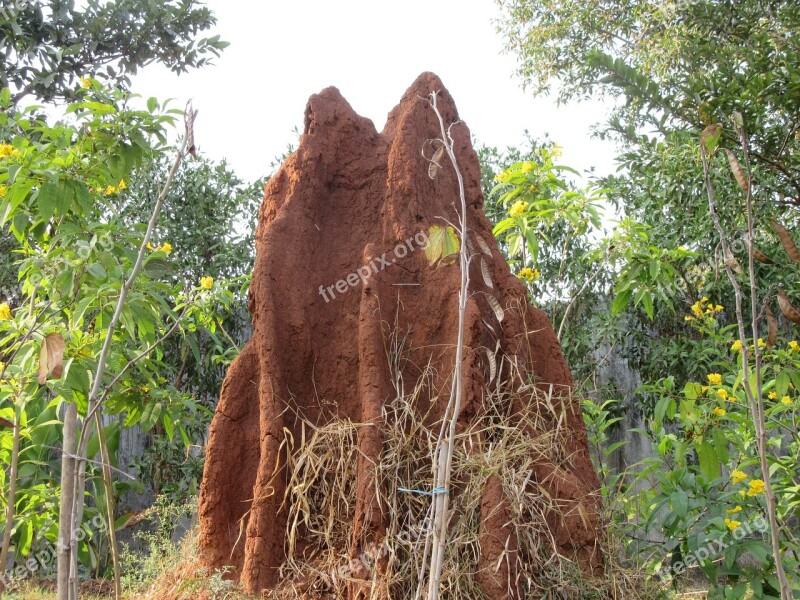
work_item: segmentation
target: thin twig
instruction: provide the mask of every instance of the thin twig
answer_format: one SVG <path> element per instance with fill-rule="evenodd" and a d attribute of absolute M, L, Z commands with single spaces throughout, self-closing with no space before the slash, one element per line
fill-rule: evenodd
<path fill-rule="evenodd" d="M 109 395 L 118 381 L 138 362 L 147 356 L 164 342 L 179 326 L 188 309 L 188 305 L 173 323 L 171 328 L 158 339 L 143 351 L 128 362 L 107 386 L 103 394 L 99 399 L 95 406 L 87 415 L 86 420 L 88 421 L 102 405 Z"/>
<path fill-rule="evenodd" d="M 100 467 L 104 467 L 106 466 L 129 480 L 136 481 L 137 478 L 109 464 L 104 463 L 103 461 L 99 461 L 85 457 L 82 457 L 69 452 L 65 452 L 62 448 L 47 445 L 43 445 L 39 447 L 59 452 L 68 458 L 75 460 L 93 464 Z"/>

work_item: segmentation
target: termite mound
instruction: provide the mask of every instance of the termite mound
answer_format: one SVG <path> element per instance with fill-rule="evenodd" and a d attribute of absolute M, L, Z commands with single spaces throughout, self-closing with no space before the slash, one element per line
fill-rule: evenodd
<path fill-rule="evenodd" d="M 523 598 L 534 557 L 521 533 L 531 522 L 542 528 L 545 552 L 574 562 L 585 573 L 597 572 L 603 561 L 598 547 L 597 478 L 591 463 L 578 400 L 572 397 L 572 377 L 547 317 L 527 301 L 526 289 L 512 273 L 499 250 L 484 212 L 478 159 L 451 97 L 436 74 L 424 73 L 411 85 L 379 134 L 371 121 L 356 114 L 337 89 L 331 87 L 309 98 L 300 145 L 266 185 L 256 236 L 256 260 L 248 302 L 254 325 L 253 336 L 228 371 L 210 431 L 199 505 L 200 543 L 204 563 L 214 568 L 229 567 L 247 591 L 273 593 L 290 584 L 311 598 L 405 597 L 399 590 L 416 584 L 387 576 L 400 553 L 391 544 L 416 544 L 404 530 L 424 522 L 425 494 L 397 490 L 404 487 L 430 493 L 430 445 L 448 401 L 457 333 L 460 272 L 456 261 L 431 265 L 422 248 L 430 228 L 456 222 L 460 201 L 455 171 L 444 155 L 437 173 L 429 173 L 431 140 L 440 136 L 439 123 L 427 99 L 436 91 L 439 109 L 450 130 L 465 186 L 470 252 L 474 253 L 465 333 L 464 400 L 459 422 L 460 447 L 452 496 L 453 528 L 461 522 L 476 529 L 470 579 L 486 598 Z M 512 442 L 495 426 L 500 418 L 511 419 L 532 450 L 509 455 L 477 479 L 469 474 L 470 459 Z M 523 516 L 510 493 L 545 499 L 536 513 Z M 335 459 L 309 474 L 309 465 L 326 452 Z M 513 462 L 528 470 L 516 485 L 509 471 Z M 329 509 L 328 526 L 314 520 Z M 302 563 L 315 564 L 304 576 Z"/>

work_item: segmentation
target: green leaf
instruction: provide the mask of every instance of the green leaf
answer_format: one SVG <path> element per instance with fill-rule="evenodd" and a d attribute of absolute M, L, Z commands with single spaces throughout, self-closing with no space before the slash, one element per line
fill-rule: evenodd
<path fill-rule="evenodd" d="M 715 450 L 713 446 L 704 440 L 695 446 L 698 456 L 701 473 L 706 477 L 709 482 L 712 481 L 720 476 L 720 463 Z"/>
<path fill-rule="evenodd" d="M 626 289 L 617 295 L 612 304 L 612 314 L 615 315 L 619 313 L 625 309 L 629 305 L 632 294 L 632 289 Z"/>
<path fill-rule="evenodd" d="M 673 417 L 676 406 L 675 399 L 668 397 L 662 397 L 657 403 L 654 410 L 654 429 L 660 429 L 664 419 L 670 407 Z"/>
<path fill-rule="evenodd" d="M 670 496 L 670 504 L 674 513 L 683 520 L 688 516 L 688 495 L 685 491 L 681 490 L 672 493 Z"/>
<path fill-rule="evenodd" d="M 0 216 L 0 228 L 10 219 L 13 218 L 17 209 L 28 196 L 33 186 L 33 182 L 30 181 L 23 184 L 14 185 L 8 190 L 3 210 Z"/>
<path fill-rule="evenodd" d="M 187 450 L 191 445 L 191 441 L 187 433 L 183 427 L 182 425 L 178 425 L 179 432 L 183 441 L 184 445 Z"/>
<path fill-rule="evenodd" d="M 740 548 L 744 551 L 746 551 L 753 555 L 757 560 L 763 564 L 767 563 L 772 555 L 771 549 L 766 546 L 761 540 L 748 540 L 740 543 Z"/>
<path fill-rule="evenodd" d="M 730 458 L 730 454 L 729 447 L 730 443 L 725 434 L 724 430 L 720 428 L 715 428 L 712 433 L 712 441 L 719 461 L 724 464 L 728 462 Z"/>
<path fill-rule="evenodd" d="M 174 426 L 172 418 L 169 413 L 165 413 L 162 417 L 162 424 L 164 427 L 168 440 L 172 441 L 174 434 Z"/>
<path fill-rule="evenodd" d="M 143 268 L 144 273 L 148 278 L 155 279 L 159 279 L 171 275 L 174 271 L 174 267 L 172 263 L 164 258 L 154 257 L 147 260 Z"/>
<path fill-rule="evenodd" d="M 142 430 L 145 432 L 149 431 L 153 427 L 160 417 L 162 409 L 162 404 L 159 402 L 153 402 L 145 406 L 142 416 L 141 423 Z"/>
<path fill-rule="evenodd" d="M 644 307 L 647 315 L 652 321 L 654 317 L 654 307 L 653 300 L 650 294 L 645 292 L 642 296 L 641 300 Z"/>
<path fill-rule="evenodd" d="M 29 520 L 25 520 L 20 524 L 18 531 L 18 545 L 16 555 L 22 557 L 27 556 L 30 552 L 33 536 L 33 523 Z"/>
<path fill-rule="evenodd" d="M 38 208 L 38 217 L 44 221 L 49 221 L 54 214 L 58 203 L 58 186 L 52 183 L 46 182 L 40 187 L 36 196 Z"/>
<path fill-rule="evenodd" d="M 87 271 L 94 277 L 101 280 L 105 280 L 107 278 L 107 274 L 105 268 L 101 264 L 97 263 L 92 263 L 87 267 Z"/>
<path fill-rule="evenodd" d="M 28 215 L 24 212 L 18 212 L 13 216 L 11 230 L 12 232 L 20 243 L 22 242 L 25 236 L 25 232 L 29 224 Z"/>
<path fill-rule="evenodd" d="M 775 380 L 776 390 L 778 398 L 782 398 L 788 394 L 789 386 L 791 382 L 791 377 L 788 370 L 781 370 L 777 375 Z"/>

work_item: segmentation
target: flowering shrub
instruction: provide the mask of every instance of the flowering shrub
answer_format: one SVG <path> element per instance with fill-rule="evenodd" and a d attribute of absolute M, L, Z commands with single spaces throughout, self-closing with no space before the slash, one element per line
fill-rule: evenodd
<path fill-rule="evenodd" d="M 87 438 L 87 459 L 97 460 L 103 452 L 114 463 L 121 429 L 139 424 L 143 431 L 162 429 L 167 440 L 181 439 L 187 450 L 196 437 L 191 429 L 199 409 L 191 394 L 180 390 L 168 379 L 163 342 L 172 334 L 181 335 L 198 355 L 197 333 L 214 338 L 219 322 L 218 308 L 229 308 L 234 298 L 226 283 L 215 286 L 210 276 L 188 286 L 174 273 L 171 242 L 164 242 L 144 255 L 142 272 L 128 283 L 144 239 L 145 223 L 126 223 L 122 201 L 131 192 L 127 183 L 146 160 L 154 160 L 170 151 L 164 143 L 176 117 L 175 111 L 162 110 L 155 98 L 147 101 L 147 111 L 132 109 L 132 98 L 121 91 L 104 89 L 94 80 L 79 93 L 80 101 L 71 105 L 64 120 L 50 124 L 31 109 L 14 110 L 8 89 L 0 91 L 0 228 L 14 236 L 15 298 L 0 298 L 0 463 L 11 467 L 0 469 L 0 507 L 7 518 L 0 526 L 9 534 L 0 548 L 3 567 L 13 544 L 13 564 L 23 564 L 31 555 L 56 544 L 61 455 L 52 451 L 65 443 L 62 415 L 72 406 L 89 432 L 102 419 L 89 420 L 88 399 L 97 372 L 103 372 L 99 399 L 110 421 Z M 101 513 L 108 524 L 115 521 L 105 497 L 125 492 L 132 484 L 124 478 L 105 486 L 92 462 L 88 479 L 91 498 L 84 515 L 84 523 Z M 107 546 L 94 534 L 78 540 L 78 553 L 85 567 L 100 569 Z M 121 307 L 103 371 L 98 368 L 99 360 L 124 285 L 130 286 L 126 302 Z"/>
<path fill-rule="evenodd" d="M 741 341 L 732 339 L 736 326 L 719 326 L 718 315 L 726 309 L 704 297 L 693 305 L 686 318 L 704 346 L 715 348 L 718 359 L 703 381 L 691 381 L 678 390 L 673 377 L 666 377 L 644 389 L 658 396 L 650 431 L 658 454 L 638 477 L 649 484 L 638 499 L 644 510 L 641 524 L 650 532 L 657 528 L 664 534 L 665 542 L 654 551 L 650 567 L 662 577 L 671 578 L 697 566 L 711 585 L 709 598 L 739 599 L 779 597 L 765 511 L 765 474 L 760 472 L 755 430 L 743 384 Z M 769 344 L 762 339 L 754 340 L 762 351 L 762 388 L 754 392 L 764 398 L 771 482 L 776 495 L 783 563 L 787 573 L 794 574 L 793 588 L 798 589 L 798 554 L 800 546 L 788 527 L 800 503 L 800 465 L 800 438 L 798 434 L 798 391 L 800 387 L 800 345 L 794 340 Z"/>

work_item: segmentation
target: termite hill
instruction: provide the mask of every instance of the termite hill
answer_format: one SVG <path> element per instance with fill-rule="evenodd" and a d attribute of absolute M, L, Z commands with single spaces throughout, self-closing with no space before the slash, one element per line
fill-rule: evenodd
<path fill-rule="evenodd" d="M 467 126 L 460 120 L 453 100 L 436 74 L 424 73 L 409 88 L 379 134 L 371 121 L 356 114 L 336 88 L 330 87 L 308 99 L 300 145 L 267 184 L 256 233 L 256 258 L 249 298 L 254 334 L 227 372 L 210 432 L 199 503 L 200 545 L 204 563 L 214 568 L 228 566 L 249 593 L 275 589 L 281 584 L 290 543 L 294 553 L 313 557 L 315 541 L 301 522 L 287 533 L 289 456 L 312 429 L 337 419 L 359 423 L 351 521 L 345 547 L 336 549 L 345 566 L 367 549 L 384 543 L 392 516 L 380 494 L 402 494 L 395 488 L 433 486 L 431 481 L 385 481 L 379 474 L 386 452 L 385 407 L 398 399 L 398 380 L 410 391 L 426 371 L 426 392 L 411 399 L 419 419 L 435 431 L 448 403 L 457 333 L 460 274 L 457 260 L 431 265 L 420 245 L 433 227 L 458 222 L 459 190 L 455 169 L 445 153 L 437 173 L 429 173 L 430 158 L 442 133 L 429 96 L 436 91 L 439 111 L 450 130 L 465 189 L 471 261 L 463 370 L 464 398 L 458 432 L 476 430 L 473 447 L 480 448 L 480 424 L 487 411 L 486 393 L 501 380 L 548 399 L 553 429 L 559 428 L 557 458 L 537 457 L 525 483 L 549 498 L 543 520 L 552 549 L 547 552 L 577 561 L 584 573 L 597 573 L 603 562 L 598 548 L 597 477 L 592 466 L 578 400 L 571 397 L 572 377 L 547 317 L 528 302 L 524 285 L 512 274 L 497 245 L 484 212 L 478 159 Z M 488 478 L 480 505 L 479 545 L 474 577 L 486 598 L 518 598 L 524 593 L 514 574 L 517 559 L 511 510 L 500 479 Z M 347 598 L 368 598 L 375 573 L 350 569 Z M 407 359 L 392 361 L 391 342 L 402 337 Z M 460 507 L 458 483 L 450 491 L 455 520 Z M 496 355 L 497 374 L 488 357 L 487 349 Z M 377 560 L 377 572 L 386 566 L 386 559 Z"/>

